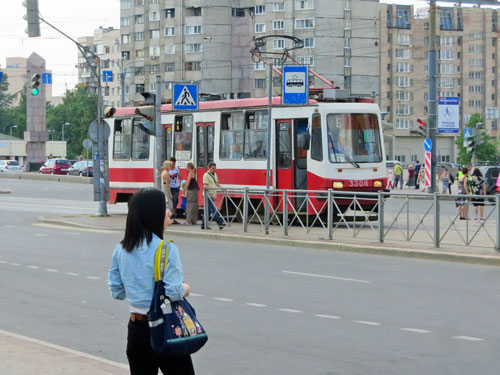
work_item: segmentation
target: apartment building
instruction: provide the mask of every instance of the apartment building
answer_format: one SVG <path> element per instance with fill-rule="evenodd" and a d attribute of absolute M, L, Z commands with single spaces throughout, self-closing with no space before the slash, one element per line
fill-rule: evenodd
<path fill-rule="evenodd" d="M 123 62 L 121 58 L 120 47 L 120 29 L 106 28 L 101 27 L 94 31 L 93 35 L 78 38 L 78 42 L 100 57 L 101 71 L 112 71 L 112 81 L 103 82 L 102 77 L 101 78 L 103 97 L 103 104 L 111 106 L 121 106 L 121 75 Z M 79 52 L 78 57 L 78 85 L 89 86 L 93 91 L 97 91 L 97 83 L 84 57 Z"/>
<path fill-rule="evenodd" d="M 393 141 L 387 151 L 389 158 L 407 162 L 423 159 L 423 137 L 411 133 L 418 127 L 416 119 L 428 119 L 428 78 L 429 20 L 427 8 L 416 12 L 413 6 L 386 4 L 380 4 L 380 100 L 381 110 L 388 112 L 385 120 L 392 129 L 391 133 Z M 498 80 L 497 76 L 498 52 L 497 39 L 499 35 L 497 10 L 483 8 L 439 7 L 437 18 L 437 79 L 437 97 L 460 97 L 460 132 L 474 113 L 485 113 L 486 108 L 498 107 Z M 457 151 L 454 143 L 456 135 L 438 134 L 436 146 L 438 162 L 452 162 L 456 160 Z M 498 119 L 487 119 L 486 124 L 490 136 L 497 137 Z"/>
<path fill-rule="evenodd" d="M 220 0 L 210 6 L 200 0 L 121 0 L 121 52 L 127 74 L 126 83 L 126 103 L 142 102 L 141 91 L 156 91 L 156 74 L 163 76 L 163 98 L 171 98 L 171 86 L 173 82 L 199 82 L 201 94 L 226 98 L 258 97 L 267 95 L 267 76 L 265 64 L 253 62 L 250 53 L 254 38 L 273 35 L 267 39 L 263 55 L 278 66 L 281 62 L 284 51 L 292 47 L 292 41 L 279 36 L 292 36 L 304 40 L 304 48 L 290 51 L 290 56 L 320 74 L 340 87 L 349 89 L 353 95 L 369 96 L 379 90 L 379 52 L 378 0 Z M 281 93 L 281 79 L 277 75 L 273 81 L 274 94 Z M 312 77 L 310 86 L 325 87 L 324 83 Z"/>
<path fill-rule="evenodd" d="M 1 70 L 8 76 L 8 81 L 9 85 L 7 93 L 11 95 L 22 90 L 31 80 L 31 76 L 27 71 L 27 58 L 21 57 L 6 57 L 6 67 Z M 52 84 L 45 84 L 46 101 L 52 101 Z M 18 104 L 20 99 L 20 95 L 17 95 L 12 102 L 13 107 Z M 50 69 L 45 73 L 53 73 Z"/>

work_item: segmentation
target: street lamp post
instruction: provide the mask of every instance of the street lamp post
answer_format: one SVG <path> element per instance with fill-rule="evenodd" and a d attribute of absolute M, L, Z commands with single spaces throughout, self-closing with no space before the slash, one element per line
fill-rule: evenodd
<path fill-rule="evenodd" d="M 125 80 L 127 72 L 127 68 L 132 65 L 136 63 L 144 62 L 144 60 L 140 59 L 141 60 L 137 60 L 129 62 L 130 63 L 125 64 L 124 60 L 120 60 L 116 61 L 112 60 L 108 60 L 110 63 L 115 65 L 119 67 L 120 71 L 120 81 L 121 103 L 121 107 L 125 107 Z"/>
<path fill-rule="evenodd" d="M 15 125 L 11 125 L 10 128 L 10 135 L 12 138 L 12 130 L 13 128 L 17 128 L 19 126 Z"/>
<path fill-rule="evenodd" d="M 70 123 L 66 123 L 68 122 L 62 124 L 62 141 L 66 140 L 65 139 L 64 134 L 64 126 L 70 125 Z"/>
<path fill-rule="evenodd" d="M 53 129 L 49 129 L 48 131 L 50 138 L 51 141 L 53 141 L 53 137 L 54 131 Z"/>

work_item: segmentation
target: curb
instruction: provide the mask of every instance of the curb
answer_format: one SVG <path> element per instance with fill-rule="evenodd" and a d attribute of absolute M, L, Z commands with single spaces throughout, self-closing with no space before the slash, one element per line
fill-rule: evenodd
<path fill-rule="evenodd" d="M 186 232 L 187 231 L 168 229 L 169 234 L 190 238 L 205 239 L 211 239 L 249 243 L 267 244 L 281 246 L 285 246 L 302 247 L 314 249 L 356 253 L 360 254 L 379 255 L 419 259 L 444 261 L 479 265 L 500 267 L 500 256 L 488 255 L 480 255 L 466 254 L 428 250 L 415 250 L 400 248 L 369 245 L 346 244 L 322 241 L 311 241 L 280 238 L 273 238 L 258 236 L 250 236 L 242 234 Z M 40 217 L 38 221 L 44 223 L 74 227 L 80 227 L 88 229 L 98 229 L 114 231 L 123 231 L 124 227 L 108 227 L 104 228 L 62 220 Z"/>
<path fill-rule="evenodd" d="M 93 179 L 88 177 L 73 176 L 65 175 L 55 175 L 41 174 L 34 172 L 24 172 L 22 173 L 0 173 L 0 178 L 27 180 L 39 180 L 59 182 L 91 184 L 93 183 Z"/>
<path fill-rule="evenodd" d="M 9 194 L 12 192 L 9 190 L 0 190 L 0 194 Z"/>

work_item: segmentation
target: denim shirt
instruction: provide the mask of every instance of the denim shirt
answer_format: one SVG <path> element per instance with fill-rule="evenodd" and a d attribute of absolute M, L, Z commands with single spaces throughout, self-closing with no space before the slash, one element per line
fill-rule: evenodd
<path fill-rule="evenodd" d="M 131 311 L 134 307 L 140 310 L 149 309 L 152 300 L 154 287 L 154 263 L 156 251 L 161 241 L 161 239 L 153 233 L 151 242 L 149 244 L 145 241 L 129 253 L 119 244 L 116 245 L 113 254 L 111 267 L 108 273 L 108 283 L 109 289 L 113 298 L 121 300 L 125 299 L 131 304 Z M 163 276 L 163 280 L 165 288 L 165 294 L 172 300 L 179 300 L 183 298 L 185 294 L 185 290 L 182 283 L 184 277 L 178 249 L 173 243 L 169 243 L 169 253 L 167 266 Z"/>

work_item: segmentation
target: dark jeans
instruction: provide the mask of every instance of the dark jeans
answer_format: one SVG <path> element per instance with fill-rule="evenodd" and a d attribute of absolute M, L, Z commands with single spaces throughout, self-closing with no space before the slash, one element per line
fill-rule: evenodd
<path fill-rule="evenodd" d="M 216 221 L 219 226 L 223 226 L 224 222 L 220 214 L 216 208 L 214 202 L 211 200 L 215 198 L 210 198 L 206 201 L 208 201 L 208 207 L 209 221 L 211 217 L 212 218 Z M 202 228 L 205 224 L 204 218 L 202 222 Z"/>
<path fill-rule="evenodd" d="M 395 175 L 395 177 L 394 188 L 396 189 L 398 185 L 398 181 L 400 185 L 400 189 L 403 189 L 403 176 L 401 175 Z"/>
<path fill-rule="evenodd" d="M 160 368 L 164 375 L 191 375 L 195 374 L 191 358 L 189 355 L 180 357 L 163 357 L 154 352 L 150 344 L 150 335 L 149 326 L 147 321 L 129 321 L 128 326 L 127 351 L 126 351 L 129 363 L 131 375 L 157 375 Z"/>
<path fill-rule="evenodd" d="M 172 199 L 173 203 L 173 207 L 172 218 L 175 219 L 176 217 L 176 210 L 178 205 L 179 199 L 179 188 L 170 188 L 173 197 Z"/>

